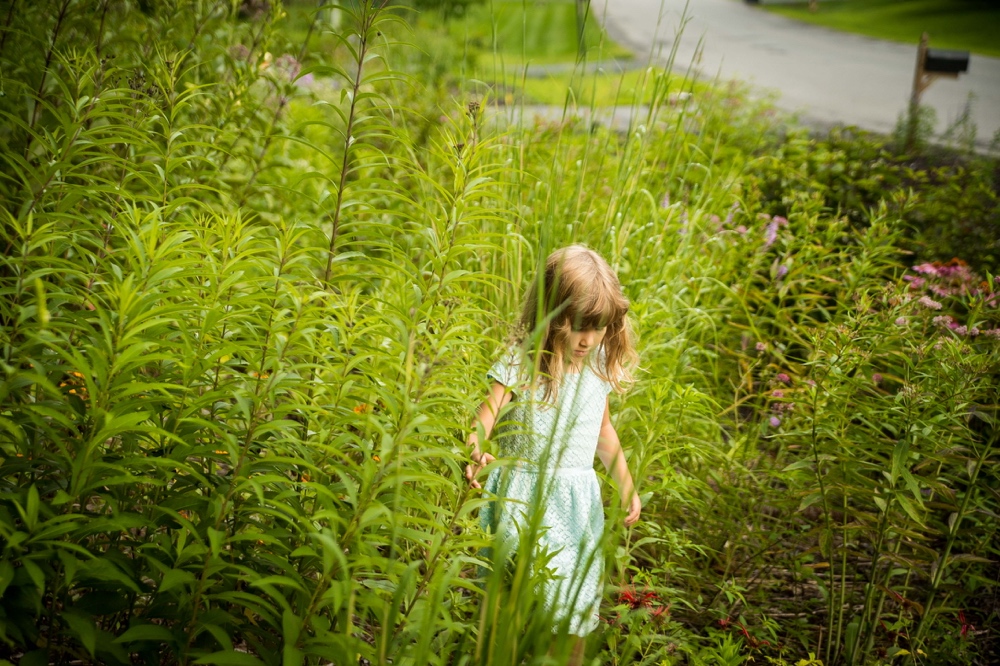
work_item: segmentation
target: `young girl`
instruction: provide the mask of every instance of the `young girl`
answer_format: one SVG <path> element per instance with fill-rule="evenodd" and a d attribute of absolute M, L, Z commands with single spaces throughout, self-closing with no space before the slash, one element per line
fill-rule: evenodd
<path fill-rule="evenodd" d="M 500 457 L 517 459 L 515 463 L 490 472 L 485 489 L 502 500 L 485 506 L 481 514 L 482 525 L 515 550 L 519 533 L 530 523 L 527 511 L 539 511 L 542 530 L 538 546 L 554 554 L 548 565 L 557 575 L 543 592 L 546 604 L 558 623 L 569 627 L 569 633 L 583 637 L 597 627 L 603 565 L 600 544 L 604 521 L 600 491 L 593 467 L 595 452 L 616 482 L 626 515 L 625 525 L 637 522 L 641 508 L 609 411 L 608 394 L 622 390 L 636 357 L 627 315 L 629 304 L 613 271 L 603 258 L 585 247 L 574 245 L 553 252 L 547 259 L 543 276 L 531 285 L 519 323 L 527 338 L 487 372 L 493 381 L 488 396 L 479 408 L 470 441 L 472 463 L 465 470 L 472 487 L 480 488 L 476 475 L 495 458 L 479 448 L 479 437 L 489 437 L 496 423 Z M 571 663 L 582 663 L 583 642 L 577 639 Z"/>

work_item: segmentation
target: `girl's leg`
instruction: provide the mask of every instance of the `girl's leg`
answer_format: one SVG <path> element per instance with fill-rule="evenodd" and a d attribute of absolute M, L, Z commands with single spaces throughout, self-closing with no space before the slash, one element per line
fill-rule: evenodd
<path fill-rule="evenodd" d="M 582 666 L 584 661 L 586 641 L 584 637 L 570 635 L 571 645 L 570 658 L 568 662 L 568 666 Z"/>
<path fill-rule="evenodd" d="M 570 648 L 568 661 L 566 662 L 567 666 L 582 666 L 585 654 L 585 647 L 586 641 L 584 637 L 570 634 L 569 639 Z M 553 646 L 548 653 L 548 657 L 553 657 Z"/>

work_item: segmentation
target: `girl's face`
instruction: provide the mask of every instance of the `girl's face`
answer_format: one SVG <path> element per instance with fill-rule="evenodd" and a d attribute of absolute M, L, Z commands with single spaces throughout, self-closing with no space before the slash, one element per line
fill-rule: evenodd
<path fill-rule="evenodd" d="M 607 331 L 607 326 L 599 328 L 594 328 L 574 329 L 569 333 L 568 344 L 569 349 L 567 353 L 568 359 L 573 365 L 577 365 L 583 362 L 586 357 L 599 347 L 603 341 Z"/>

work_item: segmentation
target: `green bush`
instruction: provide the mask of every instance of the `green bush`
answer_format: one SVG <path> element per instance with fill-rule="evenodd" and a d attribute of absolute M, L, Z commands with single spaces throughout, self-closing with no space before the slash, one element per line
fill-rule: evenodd
<path fill-rule="evenodd" d="M 587 654 L 603 663 L 739 663 L 747 658 L 862 663 L 923 651 L 933 663 L 969 660 L 991 648 L 967 626 L 995 627 L 997 360 L 996 283 L 977 266 L 915 263 L 905 252 L 905 221 L 946 210 L 979 223 L 992 215 L 988 196 L 954 191 L 955 179 L 983 179 L 974 165 L 943 172 L 906 198 L 877 179 L 917 182 L 898 164 L 865 178 L 885 153 L 866 137 L 777 134 L 771 112 L 731 89 L 710 90 L 677 103 L 677 78 L 651 72 L 648 113 L 623 135 L 573 121 L 504 126 L 486 97 L 448 101 L 456 76 L 435 56 L 415 55 L 397 16 L 363 4 L 304 56 L 287 38 L 278 6 L 242 16 L 238 7 L 177 3 L 168 9 L 81 0 L 12 5 L 3 35 L 0 309 L 3 380 L 0 387 L 0 650 L 19 663 L 548 663 L 569 649 L 532 593 L 549 572 L 521 554 L 509 571 L 485 556 L 475 513 L 484 501 L 463 483 L 464 436 L 490 360 L 501 349 L 526 280 L 549 250 L 572 241 L 588 243 L 613 261 L 634 304 L 644 371 L 631 393 L 612 407 L 644 500 L 644 521 L 629 531 L 609 509 L 607 601 Z"/>

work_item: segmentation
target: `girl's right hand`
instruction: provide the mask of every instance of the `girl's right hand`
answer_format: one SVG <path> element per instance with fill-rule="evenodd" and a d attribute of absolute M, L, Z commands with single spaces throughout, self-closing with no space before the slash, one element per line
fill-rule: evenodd
<path fill-rule="evenodd" d="M 495 461 L 495 457 L 487 453 L 474 453 L 471 455 L 473 462 L 465 467 L 465 476 L 471 487 L 480 489 L 481 485 L 475 478 L 483 468 Z"/>

